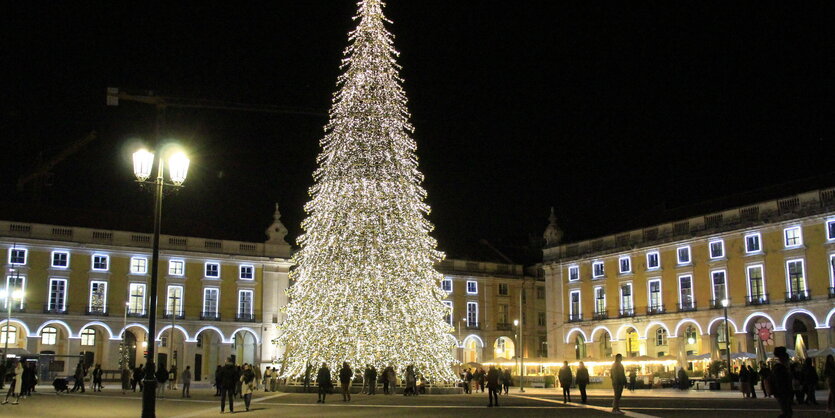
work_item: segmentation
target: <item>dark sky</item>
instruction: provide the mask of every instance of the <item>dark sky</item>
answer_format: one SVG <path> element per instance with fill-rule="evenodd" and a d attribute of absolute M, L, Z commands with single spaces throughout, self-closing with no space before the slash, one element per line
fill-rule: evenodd
<path fill-rule="evenodd" d="M 420 1 L 390 0 L 386 9 L 399 51 L 421 164 L 440 247 L 454 256 L 481 256 L 483 238 L 527 261 L 518 247 L 544 230 L 549 206 L 554 206 L 569 240 L 587 238 L 661 220 L 662 211 L 795 180 L 832 177 L 834 101 L 833 14 L 825 2 L 660 2 Z M 128 146 L 134 138 L 151 139 L 154 108 L 130 103 L 105 107 L 105 87 L 112 86 L 134 91 L 155 90 L 160 94 L 328 110 L 356 3 L 351 0 L 258 2 L 129 2 L 53 2 L 5 5 L 1 17 L 3 74 L 0 78 L 0 138 L 3 144 L 0 210 L 5 218 L 150 230 L 151 195 L 131 184 Z M 171 109 L 166 114 L 166 135 L 183 141 L 194 153 L 187 188 L 165 199 L 163 232 L 260 241 L 271 218 L 272 202 L 279 201 L 291 238 L 298 235 L 325 117 Z M 32 206 L 32 194 L 16 192 L 17 177 L 31 169 L 40 153 L 47 160 L 95 129 L 99 138 L 54 167 L 52 185 L 40 194 L 40 205 Z"/>

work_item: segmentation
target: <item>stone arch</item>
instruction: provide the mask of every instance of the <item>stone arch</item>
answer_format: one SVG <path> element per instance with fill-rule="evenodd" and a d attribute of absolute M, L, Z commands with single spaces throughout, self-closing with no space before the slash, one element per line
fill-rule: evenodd
<path fill-rule="evenodd" d="M 626 323 L 626 324 L 621 325 L 614 336 L 613 341 L 619 341 L 625 338 L 626 333 L 630 328 L 635 330 L 636 333 L 640 336 L 638 329 L 634 324 L 630 323 Z"/>
<path fill-rule="evenodd" d="M 164 326 L 159 330 L 157 335 L 155 341 L 160 342 L 162 338 L 164 333 L 171 329 L 172 325 L 169 324 Z M 174 328 L 182 333 L 186 342 L 189 340 L 189 335 L 187 331 L 182 326 L 174 324 Z"/>
<path fill-rule="evenodd" d="M 684 318 L 677 323 L 674 331 L 674 335 L 669 335 L 672 337 L 676 337 L 680 336 L 680 331 L 683 324 L 687 323 L 691 323 L 695 325 L 698 331 L 699 335 L 704 335 L 701 325 L 695 320 L 690 318 Z"/>
<path fill-rule="evenodd" d="M 582 336 L 584 340 L 585 341 L 589 341 L 588 337 L 582 329 L 578 327 L 575 327 L 568 331 L 566 335 L 565 340 L 566 344 L 571 342 L 571 338 L 574 333 L 579 332 Z"/>
<path fill-rule="evenodd" d="M 823 325 L 825 326 L 823 327 L 829 327 L 832 322 L 833 318 L 835 318 L 835 308 L 832 308 L 829 312 L 826 317 L 826 321 Z"/>
<path fill-rule="evenodd" d="M 505 336 L 499 336 L 495 341 L 493 345 L 493 358 L 496 359 L 504 358 L 505 359 L 513 359 L 516 355 L 516 345 L 512 338 Z"/>
<path fill-rule="evenodd" d="M 742 332 L 746 332 L 748 330 L 751 323 L 751 320 L 757 317 L 762 317 L 770 321 L 775 331 L 785 331 L 781 328 L 778 328 L 777 323 L 771 316 L 766 313 L 762 312 L 753 312 L 747 316 L 743 323 Z M 737 328 L 735 324 L 734 325 L 735 330 L 736 328 L 736 332 L 741 332 Z"/>
<path fill-rule="evenodd" d="M 784 316 L 782 323 L 782 329 L 788 329 L 788 322 L 790 317 L 797 314 L 804 314 L 808 316 L 812 319 L 814 328 L 820 325 L 826 325 L 820 323 L 815 315 L 810 311 L 806 309 L 800 308 L 796 308 L 787 312 Z"/>
<path fill-rule="evenodd" d="M 652 321 L 645 326 L 643 338 L 645 341 L 647 356 L 656 357 L 656 354 L 661 355 L 666 355 L 670 353 L 670 345 L 669 340 L 671 333 L 667 325 L 660 321 Z"/>
<path fill-rule="evenodd" d="M 107 331 L 108 335 L 109 335 L 109 339 L 114 340 L 120 340 L 119 336 L 114 336 L 112 329 L 106 324 L 100 321 L 92 321 L 87 323 L 80 328 L 75 336 L 76 338 L 80 338 L 83 331 L 88 328 L 93 326 L 97 326 L 102 328 Z"/>
<path fill-rule="evenodd" d="M 662 322 L 658 321 L 650 321 L 645 328 L 643 338 L 645 339 L 649 337 L 649 333 L 651 329 L 652 330 L 654 326 L 658 326 L 661 327 L 666 330 L 668 336 L 671 335 L 670 330 L 667 326 L 667 325 Z"/>
<path fill-rule="evenodd" d="M 719 323 L 724 323 L 724 317 L 716 317 L 709 322 L 707 328 L 707 333 L 712 335 L 714 326 L 718 326 Z M 740 333 L 739 329 L 733 320 L 729 316 L 728 321 L 729 325 L 733 327 L 734 333 Z"/>
<path fill-rule="evenodd" d="M 186 341 L 192 342 L 196 342 L 199 335 L 204 331 L 210 330 L 215 331 L 218 335 L 221 342 L 226 342 L 226 338 L 223 333 L 220 329 L 214 326 L 210 325 L 206 325 L 197 330 L 193 335 L 192 339 Z"/>
<path fill-rule="evenodd" d="M 41 324 L 38 328 L 34 336 L 40 336 L 43 329 L 48 326 L 60 325 L 64 330 L 67 334 L 67 336 L 73 336 L 71 328 L 66 322 L 59 320 L 54 319 L 52 320 L 48 320 Z"/>
<path fill-rule="evenodd" d="M 608 334 L 610 339 L 611 340 L 613 336 L 612 332 L 605 326 L 601 325 L 593 329 L 590 335 L 591 339 L 590 341 L 598 342 L 597 341 L 599 340 L 595 338 L 595 334 L 599 331 L 601 330 Z"/>
<path fill-rule="evenodd" d="M 482 358 L 482 351 L 484 347 L 484 343 L 481 338 L 474 334 L 470 334 L 462 342 L 462 363 L 479 363 Z"/>
<path fill-rule="evenodd" d="M 21 320 L 14 318 L 10 318 L 8 319 L 0 320 L 0 329 L 9 326 L 15 328 L 15 332 L 13 333 L 11 329 L 9 329 L 9 333 L 11 338 L 11 334 L 15 334 L 16 340 L 19 336 L 27 341 L 23 344 L 24 348 L 28 343 L 28 339 L 33 337 L 29 328 L 27 324 Z M 22 344 L 22 343 L 16 341 L 15 345 Z"/>
<path fill-rule="evenodd" d="M 786 333 L 786 345 L 790 347 L 794 347 L 796 343 L 798 334 L 800 335 L 807 349 L 815 349 L 820 348 L 816 328 L 818 324 L 817 319 L 811 312 L 805 309 L 793 309 L 786 314 L 783 321 L 782 326 Z"/>
<path fill-rule="evenodd" d="M 126 326 L 121 329 L 118 335 L 119 339 L 121 339 L 125 332 L 129 329 L 133 327 L 137 327 L 142 329 L 146 334 L 147 335 L 149 330 L 148 329 L 144 324 L 138 323 L 128 323 Z"/>
<path fill-rule="evenodd" d="M 233 345 L 233 354 L 235 354 L 236 362 L 240 364 L 245 363 L 254 364 L 257 358 L 257 348 L 260 344 L 260 338 L 256 332 L 250 328 L 242 327 L 231 333 L 230 341 Z"/>

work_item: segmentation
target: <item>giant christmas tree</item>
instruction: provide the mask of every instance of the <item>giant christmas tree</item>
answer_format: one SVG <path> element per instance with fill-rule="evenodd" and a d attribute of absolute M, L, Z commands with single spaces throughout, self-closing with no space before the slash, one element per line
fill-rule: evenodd
<path fill-rule="evenodd" d="M 416 148 L 396 61 L 393 38 L 384 25 L 388 21 L 382 14 L 384 3 L 379 0 L 363 0 L 358 3 L 357 28 L 351 32 L 330 114 L 330 121 L 326 126 L 310 201 L 305 207 L 308 216 L 303 223 L 304 234 L 299 238 L 300 250 L 294 258 L 296 265 L 290 276 L 296 282 L 289 290 L 289 301 L 279 340 L 287 349 L 284 375 L 294 377 L 303 375 L 307 362 L 317 366 L 324 362 L 335 368 L 345 360 L 357 369 L 373 363 L 378 369 L 391 365 L 401 372 L 409 365 L 431 380 L 450 380 L 454 378 L 451 370 L 453 341 L 448 334 L 453 330 L 444 319 L 448 312 L 442 302 L 445 294 L 439 287 L 441 276 L 433 265 L 444 257 L 429 234 L 432 228 L 426 217 L 429 211 L 415 152 Z"/>

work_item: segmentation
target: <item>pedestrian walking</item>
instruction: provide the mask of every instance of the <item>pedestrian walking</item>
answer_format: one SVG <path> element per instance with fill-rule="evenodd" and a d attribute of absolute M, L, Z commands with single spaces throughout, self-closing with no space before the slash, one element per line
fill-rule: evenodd
<path fill-rule="evenodd" d="M 832 354 L 831 354 L 826 357 L 826 362 L 824 368 L 824 377 L 826 381 L 829 391 L 827 403 L 827 412 L 831 413 L 835 412 L 835 359 Z"/>
<path fill-rule="evenodd" d="M 811 358 L 806 358 L 803 370 L 803 387 L 805 394 L 805 399 L 807 404 L 818 405 L 815 394 L 818 380 L 818 375 Z"/>
<path fill-rule="evenodd" d="M 740 390 L 744 398 L 749 397 L 750 393 L 750 384 L 748 371 L 746 365 L 743 363 L 740 368 L 738 376 L 739 378 Z"/>
<path fill-rule="evenodd" d="M 96 364 L 93 371 L 92 375 L 93 385 L 93 392 L 101 392 L 102 386 L 102 381 L 103 371 L 100 364 Z"/>
<path fill-rule="evenodd" d="M 233 363 L 231 358 L 228 358 L 226 364 L 221 368 L 220 372 L 221 380 L 220 384 L 221 388 L 221 413 L 224 413 L 226 401 L 228 399 L 230 413 L 234 413 L 234 393 L 236 385 L 240 378 L 237 367 Z"/>
<path fill-rule="evenodd" d="M 131 389 L 131 373 L 130 369 L 127 365 L 123 365 L 121 369 L 120 376 L 122 391 L 123 396 L 127 391 Z"/>
<path fill-rule="evenodd" d="M 473 379 L 473 375 L 470 368 L 467 368 L 465 375 L 466 386 L 465 387 L 465 393 L 469 394 L 471 391 L 472 386 L 471 386 Z"/>
<path fill-rule="evenodd" d="M 369 381 L 368 377 L 370 370 L 370 365 L 367 364 L 364 369 L 362 377 L 363 377 L 362 385 L 361 394 L 367 394 L 368 392 L 368 385 Z"/>
<path fill-rule="evenodd" d="M 214 375 L 214 377 L 216 392 L 214 396 L 221 396 L 222 386 L 222 367 L 221 365 L 217 365 Z"/>
<path fill-rule="evenodd" d="M 495 406 L 498 407 L 499 405 L 498 396 L 498 392 L 501 391 L 501 382 L 502 372 L 496 369 L 495 366 L 491 365 L 488 372 L 486 377 L 488 393 L 489 402 L 488 407 L 493 407 L 495 402 Z"/>
<path fill-rule="evenodd" d="M 250 406 L 252 395 L 255 389 L 255 381 L 256 383 L 255 375 L 250 365 L 246 364 L 244 367 L 242 374 L 239 380 L 242 384 L 242 395 L 244 400 L 246 412 L 250 410 Z"/>
<path fill-rule="evenodd" d="M 343 362 L 342 367 L 339 372 L 339 377 L 343 398 L 343 402 L 349 402 L 351 399 L 350 388 L 353 375 L 353 371 L 349 366 L 347 362 Z"/>
<path fill-rule="evenodd" d="M 413 365 L 409 365 L 406 367 L 405 376 L 406 386 L 404 390 L 404 396 L 418 396 L 417 385 L 417 380 Z"/>
<path fill-rule="evenodd" d="M 72 387 L 71 392 L 75 392 L 80 389 L 83 394 L 85 392 L 84 381 L 84 370 L 83 365 L 79 360 L 79 362 L 74 373 L 74 378 L 75 380 L 73 388 Z"/>
<path fill-rule="evenodd" d="M 261 380 L 262 376 L 261 375 L 260 367 L 256 366 L 257 365 L 252 365 L 252 369 L 254 376 L 255 380 L 254 385 L 254 389 L 258 391 L 259 387 Z"/>
<path fill-rule="evenodd" d="M 761 360 L 758 373 L 760 380 L 761 388 L 763 392 L 763 396 L 767 398 L 772 395 L 771 382 L 770 383 L 771 370 L 764 361 Z"/>
<path fill-rule="evenodd" d="M 622 356 L 619 352 L 615 357 L 615 361 L 610 371 L 614 393 L 612 413 L 615 414 L 623 414 L 619 407 L 619 403 L 621 398 L 624 387 L 627 382 L 624 368 L 622 364 Z"/>
<path fill-rule="evenodd" d="M 635 368 L 630 369 L 629 380 L 629 387 L 630 391 L 634 391 L 636 387 L 637 377 L 637 373 Z"/>
<path fill-rule="evenodd" d="M 320 368 L 317 373 L 317 378 L 318 394 L 317 403 L 325 403 L 325 398 L 327 393 L 332 389 L 333 385 L 331 379 L 331 374 L 327 364 L 323 362 Z"/>
<path fill-rule="evenodd" d="M 274 393 L 277 389 L 277 382 L 279 375 L 278 371 L 275 366 L 274 368 L 273 366 L 272 373 L 270 379 L 270 391 Z"/>
<path fill-rule="evenodd" d="M 371 365 L 368 374 L 368 395 L 376 395 L 377 377 L 377 371 L 375 366 Z"/>
<path fill-rule="evenodd" d="M 789 359 L 785 346 L 779 346 L 774 349 L 774 355 L 777 360 L 772 368 L 770 379 L 774 397 L 777 399 L 781 411 L 780 418 L 791 418 L 793 414 L 792 407 L 793 388 L 792 387 L 792 376 L 789 367 Z"/>
<path fill-rule="evenodd" d="M 392 395 L 396 393 L 397 381 L 397 376 L 395 370 L 393 366 L 389 366 L 386 370 L 386 377 L 388 381 L 389 387 L 389 395 Z"/>
<path fill-rule="evenodd" d="M 310 389 L 310 384 L 312 369 L 313 365 L 309 362 L 308 361 L 305 368 L 303 384 L 304 384 L 304 393 L 308 393 Z"/>
<path fill-rule="evenodd" d="M 756 390 L 757 384 L 759 380 L 759 376 L 757 372 L 753 368 L 751 365 L 746 366 L 748 370 L 749 390 L 749 397 L 755 399 L 757 398 L 756 394 Z"/>
<path fill-rule="evenodd" d="M 584 365 L 584 362 L 580 361 L 578 366 L 575 378 L 575 382 L 580 392 L 581 396 L 581 403 L 586 404 L 587 400 L 586 386 L 588 385 L 590 380 L 588 370 Z"/>
<path fill-rule="evenodd" d="M 33 383 L 35 379 L 34 364 L 28 363 L 24 363 L 23 367 L 22 376 L 22 386 L 20 390 L 21 394 L 21 398 L 25 398 L 31 396 L 31 392 L 33 387 Z"/>
<path fill-rule="evenodd" d="M 190 386 L 192 379 L 192 373 L 189 366 L 187 366 L 181 375 L 181 382 L 183 386 L 182 391 L 182 398 L 190 398 Z"/>
<path fill-rule="evenodd" d="M 242 391 L 242 383 L 239 378 L 242 374 L 243 370 L 242 366 L 235 365 L 237 377 L 235 380 L 234 385 L 234 396 L 239 397 L 241 397 Z M 245 363 L 244 366 L 246 365 Z"/>
<path fill-rule="evenodd" d="M 270 389 L 269 384 L 270 378 L 272 374 L 271 366 L 267 366 L 265 370 L 263 375 L 263 379 L 264 391 L 269 393 Z"/>
<path fill-rule="evenodd" d="M 795 397 L 798 404 L 805 404 L 805 393 L 803 385 L 803 371 L 802 367 L 799 363 L 795 362 L 791 362 L 790 367 L 790 371 L 792 378 L 792 388 L 794 392 Z"/>
<path fill-rule="evenodd" d="M 172 390 L 177 390 L 177 370 L 176 365 L 172 364 L 168 372 L 168 379 L 169 389 Z"/>
<path fill-rule="evenodd" d="M 155 375 L 157 383 L 157 396 L 164 398 L 165 384 L 168 379 L 169 374 L 164 367 L 163 364 L 159 364 Z"/>
<path fill-rule="evenodd" d="M 135 392 L 138 385 L 141 393 L 142 389 L 143 383 L 142 381 L 144 377 L 144 368 L 143 370 L 144 365 L 140 364 L 139 367 L 133 369 L 131 384 L 131 388 L 133 392 Z"/>
<path fill-rule="evenodd" d="M 510 368 L 506 368 L 502 374 L 502 384 L 504 393 L 506 396 L 509 392 L 509 388 L 512 384 L 512 376 Z"/>
<path fill-rule="evenodd" d="M 479 368 L 478 375 L 477 383 L 479 388 L 482 393 L 484 393 L 485 389 L 486 375 L 486 373 L 483 368 Z"/>
<path fill-rule="evenodd" d="M 564 365 L 559 371 L 558 376 L 562 390 L 564 401 L 566 403 L 571 401 L 570 394 L 570 387 L 573 381 L 573 377 L 572 372 L 569 366 L 567 361 L 564 361 Z"/>
<path fill-rule="evenodd" d="M 19 404 L 21 389 L 23 385 L 22 378 L 23 372 L 23 368 L 20 361 L 16 361 L 14 366 L 10 375 L 11 379 L 9 388 L 4 401 L 0 404 L 4 405 L 8 403 L 10 395 L 13 399 L 12 405 L 16 405 Z"/>

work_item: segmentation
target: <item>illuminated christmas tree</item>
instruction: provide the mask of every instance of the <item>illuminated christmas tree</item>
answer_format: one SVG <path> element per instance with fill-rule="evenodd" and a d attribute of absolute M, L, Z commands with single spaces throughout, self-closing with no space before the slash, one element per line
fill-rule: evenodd
<path fill-rule="evenodd" d="M 350 36 L 327 125 L 309 202 L 305 207 L 308 216 L 303 223 L 304 234 L 297 239 L 302 249 L 293 257 L 296 265 L 290 276 L 296 282 L 289 290 L 289 302 L 279 341 L 287 347 L 284 376 L 297 377 L 302 375 L 308 362 L 317 366 L 326 361 L 334 371 L 345 360 L 357 369 L 373 363 L 379 371 L 392 364 L 401 373 L 407 365 L 414 365 L 417 372 L 430 379 L 447 381 L 454 378 L 452 371 L 454 341 L 449 335 L 453 329 L 443 318 L 449 313 L 441 300 L 446 296 L 439 286 L 442 276 L 433 266 L 444 257 L 429 234 L 433 227 L 426 218 L 429 211 L 415 152 L 416 148 L 401 82 L 392 36 L 384 26 L 383 2 L 379 0 L 359 1 L 358 25 Z"/>

